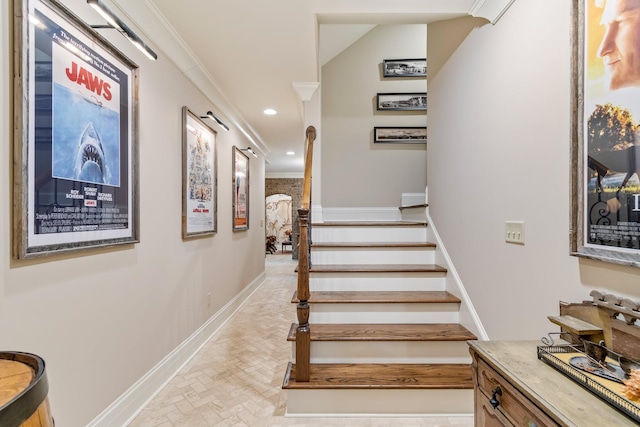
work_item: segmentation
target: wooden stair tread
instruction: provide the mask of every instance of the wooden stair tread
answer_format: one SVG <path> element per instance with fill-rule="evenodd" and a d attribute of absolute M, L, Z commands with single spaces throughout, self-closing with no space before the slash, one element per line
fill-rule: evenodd
<path fill-rule="evenodd" d="M 435 248 L 436 244 L 428 242 L 342 242 L 338 243 L 332 242 L 311 243 L 312 250 L 314 248 L 417 248 Z"/>
<path fill-rule="evenodd" d="M 462 341 L 475 340 L 478 338 L 462 325 L 453 323 L 425 324 L 315 324 L 310 324 L 310 333 L 311 341 Z M 295 341 L 295 334 L 298 324 L 292 323 L 287 339 L 289 341 Z"/>
<path fill-rule="evenodd" d="M 400 205 L 399 210 L 411 209 L 416 208 L 424 208 L 428 207 L 428 204 L 423 204 L 409 205 L 401 206 Z"/>
<path fill-rule="evenodd" d="M 311 291 L 308 303 L 411 303 L 461 303 L 460 299 L 446 291 Z M 294 292 L 291 302 L 298 304 L 297 291 Z"/>
<path fill-rule="evenodd" d="M 315 273 L 349 272 L 358 273 L 372 272 L 376 273 L 391 272 L 418 272 L 439 273 L 443 273 L 447 272 L 447 269 L 435 264 L 312 264 L 309 271 Z"/>
<path fill-rule="evenodd" d="M 283 389 L 473 389 L 472 369 L 470 364 L 310 364 L 310 382 L 296 382 L 296 364 L 289 363 L 283 384 Z"/>
<path fill-rule="evenodd" d="M 350 227 L 405 227 L 409 226 L 422 227 L 426 227 L 427 223 L 423 221 L 327 221 L 329 222 L 312 223 L 312 227 L 324 227 L 328 226 L 333 227 L 339 226 Z"/>

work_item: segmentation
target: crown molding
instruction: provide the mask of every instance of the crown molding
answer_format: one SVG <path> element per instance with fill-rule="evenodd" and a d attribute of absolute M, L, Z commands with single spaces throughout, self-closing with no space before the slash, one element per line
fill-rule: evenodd
<path fill-rule="evenodd" d="M 477 0 L 468 12 L 471 16 L 484 18 L 488 20 L 493 24 L 496 24 L 497 22 L 515 0 Z"/>

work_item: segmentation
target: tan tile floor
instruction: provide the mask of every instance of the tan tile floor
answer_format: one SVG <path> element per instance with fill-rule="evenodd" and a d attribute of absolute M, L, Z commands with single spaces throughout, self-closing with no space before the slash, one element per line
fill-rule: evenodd
<path fill-rule="evenodd" d="M 220 330 L 178 374 L 161 390 L 129 425 L 133 427 L 281 426 L 410 426 L 473 427 L 473 417 L 449 417 L 401 418 L 381 417 L 373 418 L 353 417 L 337 418 L 322 417 L 317 418 L 285 417 L 286 403 L 286 391 L 281 389 L 286 367 L 291 357 L 291 344 L 285 341 L 291 322 L 295 320 L 295 307 L 289 302 L 297 283 L 294 271 L 297 261 L 292 261 L 290 253 L 266 255 L 266 280 Z"/>

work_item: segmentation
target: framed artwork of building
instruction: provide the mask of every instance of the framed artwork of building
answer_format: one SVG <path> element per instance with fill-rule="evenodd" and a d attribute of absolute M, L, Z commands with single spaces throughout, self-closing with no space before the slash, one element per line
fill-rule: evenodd
<path fill-rule="evenodd" d="M 14 2 L 15 83 L 14 90 L 14 200 L 13 229 L 14 257 L 21 258 L 138 242 L 138 180 L 137 176 L 138 150 L 138 67 L 66 8 L 53 0 L 25 0 Z"/>
<path fill-rule="evenodd" d="M 573 12 L 572 105 L 572 181 L 571 204 L 572 210 L 571 251 L 573 255 L 640 267 L 640 96 L 640 67 L 622 59 L 640 53 L 640 41 L 629 36 L 640 28 L 640 3 L 617 0 L 573 0 L 572 5 Z"/>

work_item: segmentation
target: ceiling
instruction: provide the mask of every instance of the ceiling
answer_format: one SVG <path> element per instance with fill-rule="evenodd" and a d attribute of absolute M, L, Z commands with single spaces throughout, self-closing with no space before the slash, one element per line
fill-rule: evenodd
<path fill-rule="evenodd" d="M 137 3 L 126 0 L 112 0 L 138 27 L 156 52 L 169 58 L 211 99 L 213 112 L 226 122 L 235 124 L 266 159 L 265 172 L 269 175 L 301 174 L 303 170 L 303 150 L 304 130 L 302 99 L 294 86 L 306 87 L 319 81 L 319 68 L 377 24 L 424 23 L 470 15 L 496 19 L 515 0 L 273 0 L 269 1 L 229 0 L 143 0 Z M 262 112 L 267 108 L 274 108 L 278 114 L 269 117 Z M 296 152 L 293 156 L 286 155 L 288 151 Z"/>

